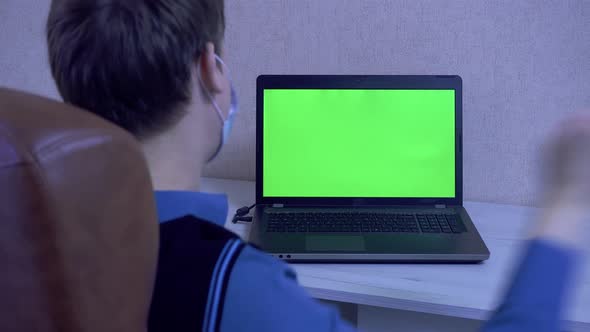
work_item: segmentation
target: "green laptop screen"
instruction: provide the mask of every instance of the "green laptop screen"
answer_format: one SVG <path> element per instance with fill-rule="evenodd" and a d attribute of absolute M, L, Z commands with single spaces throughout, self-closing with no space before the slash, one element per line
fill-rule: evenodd
<path fill-rule="evenodd" d="M 455 198 L 455 90 L 395 90 L 323 89 L 265 89 L 263 98 L 263 197 L 295 197 L 418 198 L 422 197 L 441 198 Z"/>

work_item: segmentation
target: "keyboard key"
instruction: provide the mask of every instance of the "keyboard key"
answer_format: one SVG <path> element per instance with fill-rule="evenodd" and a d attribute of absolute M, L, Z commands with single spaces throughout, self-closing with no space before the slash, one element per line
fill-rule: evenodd
<path fill-rule="evenodd" d="M 456 225 L 452 225 L 451 223 L 451 226 L 450 226 L 453 233 L 461 233 L 463 232 L 462 228 Z"/>

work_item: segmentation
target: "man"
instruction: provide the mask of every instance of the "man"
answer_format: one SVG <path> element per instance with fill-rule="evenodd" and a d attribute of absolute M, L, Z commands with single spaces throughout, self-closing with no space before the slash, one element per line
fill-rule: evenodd
<path fill-rule="evenodd" d="M 228 137 L 237 107 L 237 99 L 232 86 L 229 70 L 222 60 L 225 22 L 223 0 L 54 0 L 48 20 L 47 35 L 52 73 L 64 100 L 105 118 L 134 134 L 142 143 L 155 187 L 161 233 L 159 265 L 149 323 L 150 330 L 191 331 L 199 330 L 248 331 L 347 331 L 354 330 L 332 310 L 311 299 L 297 283 L 295 274 L 290 267 L 247 245 L 222 228 L 227 216 L 227 202 L 225 196 L 198 193 L 202 168 L 218 154 Z M 564 235 L 557 214 L 570 210 L 569 201 L 555 205 L 532 244 L 527 257 L 504 306 L 486 328 L 491 332 L 525 328 L 537 331 L 557 328 L 559 304 L 552 304 L 564 294 L 561 289 L 573 264 L 574 234 Z M 523 291 L 522 279 L 544 267 L 536 260 L 539 255 L 548 257 L 560 270 L 546 278 L 538 278 L 533 287 Z M 573 230 L 590 203 L 590 199 L 579 199 L 576 204 L 576 213 L 570 216 Z M 528 301 L 548 304 L 541 311 L 521 305 Z M 555 185 L 555 189 L 569 188 L 569 175 Z M 564 190 L 569 195 L 578 196 L 578 190 Z M 540 292 L 555 289 L 543 298 Z M 569 163 L 578 163 L 578 159 L 571 157 Z M 557 162 L 555 168 L 560 170 L 564 166 Z"/>

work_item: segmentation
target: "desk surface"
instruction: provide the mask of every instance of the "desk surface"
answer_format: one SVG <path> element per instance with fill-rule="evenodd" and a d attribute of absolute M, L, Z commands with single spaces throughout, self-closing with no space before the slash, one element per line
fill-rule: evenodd
<path fill-rule="evenodd" d="M 466 265 L 400 264 L 294 264 L 301 284 L 315 298 L 365 305 L 430 313 L 472 319 L 486 319 L 501 297 L 515 265 L 518 261 L 528 228 L 538 210 L 534 208 L 486 203 L 466 202 L 465 206 L 491 252 L 491 258 L 482 264 Z M 578 281 L 573 288 L 575 294 L 568 309 L 568 316 L 571 324 L 578 329 L 590 329 L 590 267 L 587 256 Z M 203 179 L 202 190 L 206 192 L 222 192 L 228 195 L 231 215 L 238 207 L 253 204 L 255 197 L 254 182 L 211 179 Z M 248 234 L 248 225 L 235 225 L 228 221 L 227 228 L 244 237 Z"/>

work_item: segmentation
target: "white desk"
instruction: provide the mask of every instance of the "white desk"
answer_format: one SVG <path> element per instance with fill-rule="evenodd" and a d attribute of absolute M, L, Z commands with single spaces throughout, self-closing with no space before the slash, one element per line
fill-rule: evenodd
<path fill-rule="evenodd" d="M 466 202 L 465 206 L 491 252 L 491 258 L 482 264 L 468 265 L 396 264 L 390 265 L 378 264 L 294 264 L 301 284 L 315 298 L 358 305 L 359 328 L 362 328 L 362 316 L 373 321 L 383 319 L 382 326 L 391 327 L 386 312 L 375 308 L 393 309 L 483 321 L 488 317 L 503 294 L 503 290 L 510 278 L 513 267 L 517 263 L 529 224 L 533 221 L 537 209 L 517 206 L 470 202 Z M 582 269 L 579 280 L 574 287 L 575 294 L 568 310 L 568 329 L 578 331 L 590 331 L 590 264 L 586 263 Z M 231 215 L 239 207 L 253 204 L 255 195 L 254 182 L 208 179 L 203 179 L 202 190 L 208 192 L 223 192 L 228 195 Z M 229 218 L 226 227 L 244 237 L 248 235 L 248 225 L 230 223 Z"/>

